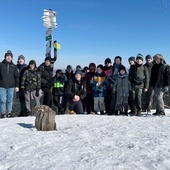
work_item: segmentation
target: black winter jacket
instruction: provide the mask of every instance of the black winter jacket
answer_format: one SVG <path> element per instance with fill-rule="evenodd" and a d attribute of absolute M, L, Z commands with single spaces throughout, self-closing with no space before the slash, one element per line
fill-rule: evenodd
<path fill-rule="evenodd" d="M 7 88 L 19 87 L 19 73 L 16 65 L 14 64 L 12 63 L 14 62 L 8 62 L 4 59 L 0 64 L 0 87 Z"/>
<path fill-rule="evenodd" d="M 70 99 L 73 99 L 75 95 L 78 95 L 79 96 L 81 100 L 85 98 L 87 93 L 86 90 L 86 85 L 85 80 L 81 79 L 82 80 L 78 81 L 75 79 L 72 80 L 71 78 L 66 84 L 65 87 L 65 92 L 66 96 Z"/>

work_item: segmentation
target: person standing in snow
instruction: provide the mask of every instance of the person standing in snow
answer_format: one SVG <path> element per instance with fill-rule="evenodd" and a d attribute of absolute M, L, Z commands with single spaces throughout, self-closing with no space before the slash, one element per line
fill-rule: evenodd
<path fill-rule="evenodd" d="M 53 85 L 53 68 L 51 66 L 51 59 L 50 57 L 46 57 L 44 62 L 38 67 L 38 71 L 40 72 L 41 78 L 41 89 L 44 93 L 43 100 L 43 104 L 49 106 L 51 109 L 52 105 L 52 91 L 51 89 Z"/>
<path fill-rule="evenodd" d="M 18 57 L 18 61 L 17 66 L 19 73 L 19 92 L 17 93 L 19 98 L 20 104 L 20 108 L 21 110 L 18 116 L 20 117 L 23 116 L 27 116 L 27 112 L 25 102 L 25 97 L 22 92 L 21 89 L 21 83 L 23 74 L 25 71 L 27 67 L 27 64 L 25 64 L 25 57 L 23 55 L 19 55 Z"/>
<path fill-rule="evenodd" d="M 149 83 L 148 70 L 146 66 L 143 66 L 143 56 L 142 54 L 138 54 L 136 58 L 136 64 L 131 67 L 129 71 L 129 81 L 130 79 L 133 95 L 133 105 L 132 114 L 137 115 L 137 116 L 141 114 L 142 108 L 142 91 L 147 92 L 149 85 Z"/>
<path fill-rule="evenodd" d="M 104 65 L 100 64 L 97 66 L 97 70 L 93 75 L 91 79 L 90 84 L 92 87 L 92 91 L 94 99 L 94 112 L 97 114 L 102 114 L 100 115 L 104 114 L 105 108 L 104 98 L 106 95 L 106 91 L 108 84 L 106 82 L 106 75 L 103 70 L 103 66 Z"/>
<path fill-rule="evenodd" d="M 31 103 L 31 99 L 35 99 L 36 103 L 36 106 L 40 106 L 39 93 L 39 91 L 41 87 L 41 78 L 40 74 L 37 69 L 36 64 L 37 63 L 33 60 L 30 60 L 29 64 L 22 77 L 21 86 L 22 92 L 25 98 L 26 107 L 27 111 L 27 115 L 32 115 Z"/>
<path fill-rule="evenodd" d="M 148 111 L 146 112 L 151 112 L 152 102 L 153 104 L 153 98 L 154 94 L 153 87 L 149 86 L 148 90 L 147 92 L 143 92 L 142 95 L 142 111 L 144 112 Z M 152 58 L 150 54 L 149 54 L 145 56 L 146 63 L 143 65 L 146 66 L 148 70 L 148 75 L 150 81 L 151 70 L 153 65 Z"/>
<path fill-rule="evenodd" d="M 13 99 L 14 91 L 17 92 L 19 91 L 19 75 L 18 70 L 16 65 L 12 63 L 13 56 L 12 52 L 9 50 L 5 53 L 4 58 L 4 59 L 0 64 L 0 110 L 1 118 L 10 117 L 12 117 L 13 116 L 11 112 L 12 112 Z M 7 115 L 6 113 L 7 111 Z"/>
<path fill-rule="evenodd" d="M 170 66 L 167 64 L 166 63 L 163 57 L 163 55 L 159 54 L 155 54 L 153 58 L 154 59 L 153 64 L 151 71 L 150 82 L 150 86 L 153 87 L 155 98 L 154 97 L 156 104 L 156 112 L 152 114 L 155 115 L 165 115 L 164 106 L 164 102 L 163 98 L 164 94 L 168 92 L 169 91 L 170 79 Z"/>
<path fill-rule="evenodd" d="M 128 102 L 129 92 L 131 91 L 131 87 L 127 72 L 126 73 L 126 69 L 123 65 L 119 67 L 119 71 L 117 76 L 116 77 L 115 83 L 113 85 L 113 93 L 116 94 L 116 100 L 115 111 L 115 115 L 121 114 L 119 115 L 126 115 L 127 117 L 128 113 Z"/>

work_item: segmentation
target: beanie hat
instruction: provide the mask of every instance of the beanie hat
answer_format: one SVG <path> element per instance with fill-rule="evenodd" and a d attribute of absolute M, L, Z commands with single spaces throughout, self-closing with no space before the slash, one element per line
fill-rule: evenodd
<path fill-rule="evenodd" d="M 90 63 L 89 65 L 89 69 L 91 67 L 97 68 L 96 67 L 95 63 Z"/>
<path fill-rule="evenodd" d="M 45 61 L 47 61 L 47 60 L 51 62 L 51 56 L 50 58 L 49 56 L 45 58 Z"/>
<path fill-rule="evenodd" d="M 75 75 L 78 74 L 82 75 L 82 71 L 80 70 L 76 70 L 75 73 Z"/>
<path fill-rule="evenodd" d="M 135 63 L 135 57 L 131 56 L 132 57 L 129 57 L 128 61 L 131 62 L 129 61 L 134 61 Z"/>
<path fill-rule="evenodd" d="M 100 64 L 96 67 L 99 68 L 102 70 L 103 70 L 103 66 L 104 65 Z"/>
<path fill-rule="evenodd" d="M 106 58 L 105 60 L 105 64 L 110 63 L 111 63 L 111 59 L 110 58 Z"/>
<path fill-rule="evenodd" d="M 120 59 L 121 62 L 122 60 L 123 59 L 119 56 L 117 56 L 114 58 L 114 62 L 117 60 L 115 59 Z"/>
<path fill-rule="evenodd" d="M 29 62 L 29 66 L 30 64 L 34 64 L 36 68 L 36 61 L 34 60 L 30 60 Z"/>
<path fill-rule="evenodd" d="M 72 67 L 73 66 L 69 65 L 68 64 L 67 69 L 72 69 Z"/>
<path fill-rule="evenodd" d="M 137 61 L 139 59 L 143 61 L 143 55 L 139 53 L 136 58 Z"/>
<path fill-rule="evenodd" d="M 152 57 L 149 53 L 147 56 L 146 54 L 145 60 L 150 59 L 152 59 Z"/>
<path fill-rule="evenodd" d="M 13 55 L 11 51 L 12 50 L 9 50 L 5 53 L 4 58 L 6 58 L 6 56 L 11 56 L 13 59 Z"/>
<path fill-rule="evenodd" d="M 61 69 L 57 69 L 56 71 L 56 75 L 58 73 L 62 73 L 62 70 Z"/>
<path fill-rule="evenodd" d="M 125 66 L 121 65 L 119 68 L 119 73 L 122 69 L 123 70 L 126 72 L 126 70 Z"/>
<path fill-rule="evenodd" d="M 76 68 L 78 70 L 82 70 L 81 66 L 79 65 L 77 65 Z"/>
<path fill-rule="evenodd" d="M 21 59 L 23 59 L 25 62 L 25 58 L 22 54 L 18 56 L 18 61 Z"/>

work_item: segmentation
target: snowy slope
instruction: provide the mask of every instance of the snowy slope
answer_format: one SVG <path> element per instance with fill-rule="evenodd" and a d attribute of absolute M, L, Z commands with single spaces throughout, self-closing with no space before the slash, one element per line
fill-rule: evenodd
<path fill-rule="evenodd" d="M 140 117 L 112 116 L 90 115 L 56 115 L 56 121 L 58 130 L 46 132 L 38 131 L 34 128 L 35 117 L 27 117 L 19 118 L 21 117 L 0 119 L 0 129 L 1 133 L 0 142 L 0 170 L 170 170 L 170 110 L 166 110 L 167 116 L 163 117 Z"/>

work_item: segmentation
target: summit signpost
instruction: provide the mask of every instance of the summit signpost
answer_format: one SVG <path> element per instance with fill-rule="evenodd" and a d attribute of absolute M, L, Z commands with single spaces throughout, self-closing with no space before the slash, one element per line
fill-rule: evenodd
<path fill-rule="evenodd" d="M 48 9 L 44 9 L 44 16 L 43 14 L 42 19 L 44 22 L 44 27 L 47 28 L 48 28 L 45 35 L 46 43 L 46 57 L 51 57 L 51 51 L 52 37 L 53 29 L 56 28 L 57 28 L 56 17 L 56 12 L 51 10 L 52 9 L 46 10 Z"/>

